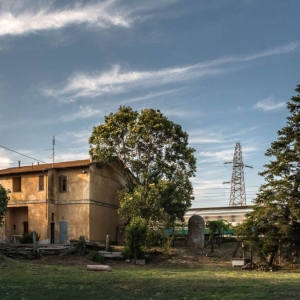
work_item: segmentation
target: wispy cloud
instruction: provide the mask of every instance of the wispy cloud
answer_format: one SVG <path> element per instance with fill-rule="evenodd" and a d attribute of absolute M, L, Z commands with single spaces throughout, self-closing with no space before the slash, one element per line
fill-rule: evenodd
<path fill-rule="evenodd" d="M 88 159 L 89 157 L 88 151 L 84 152 L 86 151 L 77 152 L 79 151 L 68 151 L 70 152 L 63 153 L 59 153 L 56 157 L 56 162 L 60 162 L 69 161 L 77 160 Z"/>
<path fill-rule="evenodd" d="M 26 35 L 47 30 L 58 30 L 65 27 L 73 25 L 81 25 L 83 24 L 100 28 L 107 28 L 115 26 L 119 27 L 128 28 L 132 26 L 134 22 L 141 22 L 147 20 L 151 14 L 160 8 L 176 3 L 176 0 L 163 0 L 159 1 L 155 0 L 149 2 L 136 1 L 129 4 L 124 1 L 108 0 L 96 2 L 94 1 L 76 1 L 73 5 L 63 6 L 56 6 L 60 1 L 45 1 L 24 0 L 20 1 L 2 1 L 1 5 L 0 22 L 0 36 L 11 35 Z"/>
<path fill-rule="evenodd" d="M 145 95 L 128 99 L 123 102 L 125 103 L 129 103 L 142 101 L 147 100 L 154 98 L 156 98 L 164 96 L 171 94 L 173 94 L 180 91 L 184 89 L 185 88 L 175 88 L 177 89 L 166 90 L 168 91 L 152 92 Z"/>
<path fill-rule="evenodd" d="M 200 77 L 211 75 L 219 74 L 223 71 L 216 68 L 210 69 L 200 68 L 196 65 L 192 66 L 173 68 L 162 69 L 157 71 L 123 71 L 120 65 L 114 65 L 109 71 L 101 73 L 91 74 L 76 74 L 69 79 L 67 84 L 61 89 L 46 89 L 42 90 L 43 94 L 47 96 L 59 97 L 66 96 L 69 100 L 84 97 L 95 97 L 104 94 L 118 94 L 128 92 L 132 90 L 153 86 L 160 86 L 168 84 L 175 83 L 180 81 L 193 80 Z"/>
<path fill-rule="evenodd" d="M 15 165 L 12 165 L 13 162 L 11 158 L 7 155 L 6 154 L 1 148 L 0 150 L 0 169 L 3 169 L 8 168 L 13 166 Z"/>
<path fill-rule="evenodd" d="M 256 103 L 255 108 L 258 109 L 268 112 L 271 111 L 276 111 L 286 107 L 286 103 L 284 102 L 277 102 L 275 101 L 273 96 L 268 97 Z"/>
<path fill-rule="evenodd" d="M 67 131 L 63 132 L 56 136 L 56 140 L 62 143 L 72 144 L 78 146 L 82 145 L 83 146 L 87 146 L 88 144 L 88 139 L 90 136 L 92 132 L 92 128 L 90 129 L 83 130 L 76 132 L 78 131 Z"/>
<path fill-rule="evenodd" d="M 198 156 L 200 159 L 199 163 L 210 162 L 214 162 L 212 161 L 219 162 L 232 161 L 234 150 L 234 149 L 231 150 L 227 149 L 229 150 L 213 151 L 202 151 L 198 152 Z"/>
<path fill-rule="evenodd" d="M 212 151 L 201 151 L 197 153 L 198 159 L 198 163 L 216 162 L 220 163 L 221 162 L 232 162 L 234 153 L 234 148 L 230 149 L 228 149 Z M 243 146 L 242 153 L 243 151 L 243 158 L 247 157 L 258 150 L 259 149 L 255 146 Z"/>
<path fill-rule="evenodd" d="M 99 96 L 105 94 L 114 94 L 127 93 L 134 90 L 139 90 L 148 87 L 152 88 L 170 84 L 181 83 L 187 81 L 192 81 L 204 77 L 218 75 L 228 71 L 231 67 L 226 65 L 247 62 L 265 57 L 283 54 L 293 51 L 299 46 L 299 42 L 295 42 L 283 46 L 270 49 L 259 53 L 242 56 L 235 56 L 225 57 L 213 60 L 201 62 L 193 65 L 178 67 L 174 67 L 157 70 L 137 71 L 126 70 L 119 65 L 114 65 L 110 70 L 103 72 L 96 72 L 89 74 L 83 73 L 79 73 L 72 75 L 64 86 L 58 86 L 54 88 L 47 88 L 40 91 L 45 95 L 63 99 L 66 101 L 73 101 L 77 98 L 89 98 Z"/>
<path fill-rule="evenodd" d="M 89 147 L 88 140 L 92 132 L 92 127 L 91 129 L 87 129 L 79 131 L 66 131 L 62 132 L 56 136 L 57 146 L 58 150 L 56 151 L 57 155 L 55 156 L 56 161 L 66 161 L 80 159 L 88 159 L 89 155 L 88 151 Z"/>
<path fill-rule="evenodd" d="M 79 109 L 80 110 L 76 112 L 71 114 L 63 115 L 59 120 L 63 122 L 68 122 L 73 121 L 79 119 L 84 119 L 93 117 L 97 116 L 101 116 L 104 115 L 103 111 L 100 109 L 95 109 L 89 106 L 80 106 Z"/>
<path fill-rule="evenodd" d="M 189 143 L 192 144 L 220 144 L 225 142 L 224 138 L 222 135 L 222 131 L 209 129 L 195 129 L 189 131 Z"/>
<path fill-rule="evenodd" d="M 43 30 L 56 30 L 71 25 L 83 23 L 100 27 L 105 28 L 113 26 L 126 27 L 131 27 L 131 20 L 128 15 L 128 12 L 119 10 L 115 1 L 106 1 L 99 3 L 94 3 L 85 5 L 81 3 L 77 3 L 71 7 L 53 8 L 51 5 L 37 6 L 35 1 L 25 1 L 23 7 L 11 5 L 6 5 L 4 11 L 3 9 L 0 15 L 0 36 L 9 35 L 24 35 L 32 33 L 36 33 Z"/>

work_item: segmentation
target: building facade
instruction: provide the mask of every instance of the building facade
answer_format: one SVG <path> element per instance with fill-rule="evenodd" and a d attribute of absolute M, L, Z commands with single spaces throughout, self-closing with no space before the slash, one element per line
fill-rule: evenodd
<path fill-rule="evenodd" d="M 244 219 L 246 219 L 246 214 L 252 212 L 252 209 L 253 210 L 251 206 L 230 206 L 228 207 L 222 207 L 200 208 L 190 208 L 187 212 L 185 216 L 185 221 L 188 222 L 190 218 L 194 215 L 198 215 L 202 217 L 204 219 L 205 223 L 208 221 L 225 220 L 232 224 L 234 226 L 238 224 L 243 222 Z"/>
<path fill-rule="evenodd" d="M 28 231 L 36 230 L 40 236 L 40 243 L 66 243 L 70 240 L 83 236 L 89 241 L 105 241 L 106 235 L 111 235 L 111 240 L 122 241 L 123 237 L 122 230 L 123 225 L 117 213 L 119 203 L 117 191 L 124 186 L 124 181 L 114 170 L 111 166 L 88 160 L 79 160 L 52 164 L 39 164 L 0 170 L 0 183 L 9 193 L 8 213 L 5 218 L 5 225 L 0 230 L 0 241 L 14 241 Z"/>

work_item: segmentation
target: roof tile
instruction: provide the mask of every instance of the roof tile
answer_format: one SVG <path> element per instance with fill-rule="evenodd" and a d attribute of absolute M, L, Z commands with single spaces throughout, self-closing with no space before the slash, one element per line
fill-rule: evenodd
<path fill-rule="evenodd" d="M 41 164 L 40 164 L 25 166 L 9 168 L 0 170 L 0 175 L 6 175 L 18 173 L 25 173 L 41 171 L 54 168 L 54 169 L 67 168 L 78 167 L 83 166 L 87 166 L 91 163 L 89 159 L 85 159 L 87 160 L 80 160 L 64 162 L 60 162 L 52 164 L 53 163 Z"/>

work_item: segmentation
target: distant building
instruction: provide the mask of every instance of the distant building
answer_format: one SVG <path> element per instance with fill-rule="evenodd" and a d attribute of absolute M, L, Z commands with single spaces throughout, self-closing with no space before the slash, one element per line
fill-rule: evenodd
<path fill-rule="evenodd" d="M 35 230 L 40 234 L 40 243 L 66 243 L 71 239 L 77 239 L 82 236 L 91 241 L 105 241 L 106 235 L 111 235 L 111 240 L 122 240 L 122 222 L 117 213 L 119 203 L 117 191 L 124 186 L 124 180 L 115 172 L 111 166 L 85 160 L 79 160 L 50 164 L 40 164 L 28 166 L 11 168 L 0 170 L 0 184 L 9 191 L 10 200 L 8 204 L 8 213 L 5 218 L 5 226 L 0 229 L 0 239 L 12 241 L 17 239 L 25 232 Z"/>
<path fill-rule="evenodd" d="M 231 206 L 229 207 L 222 207 L 200 208 L 193 208 L 189 209 L 185 216 L 185 221 L 188 222 L 189 218 L 193 215 L 200 215 L 204 220 L 206 224 L 207 221 L 223 219 L 227 221 L 233 225 L 237 225 L 237 224 L 242 222 L 246 217 L 245 215 L 253 210 L 251 206 Z"/>

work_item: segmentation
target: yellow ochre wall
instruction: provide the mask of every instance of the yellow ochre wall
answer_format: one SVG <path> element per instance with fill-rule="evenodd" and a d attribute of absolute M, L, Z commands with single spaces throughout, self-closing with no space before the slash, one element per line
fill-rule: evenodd
<path fill-rule="evenodd" d="M 48 236 L 50 236 L 50 227 L 52 220 L 55 224 L 55 242 L 59 243 L 59 221 L 66 221 L 68 225 L 67 231 L 68 235 L 68 239 L 77 239 L 81 236 L 85 236 L 88 240 L 89 232 L 89 181 L 88 166 L 86 167 L 70 168 L 49 170 L 48 178 L 49 184 L 48 192 L 49 194 L 49 208 L 48 212 L 49 216 L 48 232 Z M 63 175 L 67 176 L 67 192 L 59 192 L 59 175 Z M 53 213 L 53 219 L 51 218 Z"/>
<path fill-rule="evenodd" d="M 46 237 L 47 231 L 47 222 L 45 218 L 47 213 L 46 192 L 46 176 L 44 176 L 44 191 L 38 191 L 39 175 L 44 175 L 44 173 L 38 172 L 36 173 L 32 173 L 17 175 L 15 176 L 21 176 L 21 192 L 13 192 L 13 176 L 0 177 L 0 184 L 6 189 L 12 191 L 8 194 L 10 198 L 8 205 L 9 210 L 5 220 L 5 230 L 2 238 L 6 238 L 12 241 L 13 239 L 13 235 L 22 235 L 24 230 L 24 222 L 28 221 L 28 231 L 37 230 L 41 235 L 41 237 Z"/>
<path fill-rule="evenodd" d="M 119 176 L 113 169 L 112 167 L 106 165 L 99 168 L 95 165 L 90 165 L 90 199 L 91 203 L 90 208 L 90 240 L 105 241 L 107 235 L 111 235 L 111 240 L 115 242 L 116 236 L 116 232 L 118 225 L 123 223 L 117 212 L 119 204 L 117 191 L 124 186 L 124 179 Z M 122 235 L 118 234 L 118 242 L 125 240 Z"/>
<path fill-rule="evenodd" d="M 0 239 L 7 238 L 11 241 L 13 240 L 13 235 L 22 235 L 24 229 L 23 225 L 24 221 L 28 221 L 28 231 L 36 230 L 40 235 L 40 243 L 50 243 L 51 233 L 51 223 L 54 224 L 54 242 L 58 243 L 60 238 L 59 225 L 61 221 L 67 222 L 67 228 L 68 240 L 73 239 L 77 239 L 82 236 L 91 241 L 105 241 L 106 235 L 111 235 L 111 241 L 115 240 L 117 227 L 121 226 L 122 222 L 117 213 L 119 202 L 117 192 L 124 185 L 124 180 L 109 166 L 104 166 L 97 168 L 95 164 L 87 165 L 69 168 L 55 168 L 46 170 L 44 172 L 29 172 L 17 174 L 16 176 L 21 176 L 21 192 L 9 192 L 10 200 L 8 205 L 9 211 L 5 219 L 5 227 L 2 234 L 0 233 Z M 13 176 L 2 175 L 0 178 L 0 184 L 7 190 L 13 191 L 12 181 Z M 59 175 L 67 175 L 67 192 L 59 192 Z M 38 176 L 44 174 L 44 191 L 38 191 L 39 177 Z M 118 233 L 118 241 L 122 241 L 124 234 Z"/>

